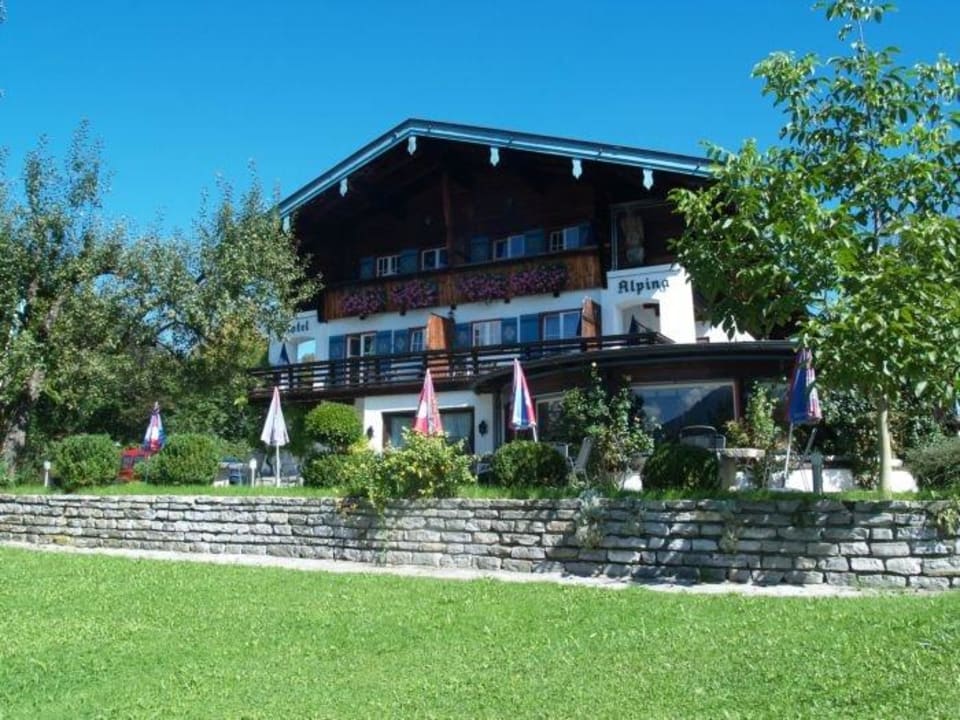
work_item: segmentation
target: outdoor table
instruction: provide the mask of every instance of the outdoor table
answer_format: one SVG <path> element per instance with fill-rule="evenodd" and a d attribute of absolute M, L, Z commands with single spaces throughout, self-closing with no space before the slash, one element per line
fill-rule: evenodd
<path fill-rule="evenodd" d="M 733 488 L 737 485 L 736 475 L 739 467 L 749 462 L 761 459 L 765 456 L 765 451 L 757 448 L 727 448 L 718 451 L 719 461 L 719 472 L 721 483 L 721 489 L 726 490 Z"/>

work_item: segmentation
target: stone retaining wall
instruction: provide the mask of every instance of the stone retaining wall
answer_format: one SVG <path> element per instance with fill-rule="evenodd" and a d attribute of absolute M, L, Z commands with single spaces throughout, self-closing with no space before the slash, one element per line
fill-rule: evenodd
<path fill-rule="evenodd" d="M 0 540 L 208 553 L 246 553 L 368 562 L 632 577 L 644 580 L 726 581 L 764 583 L 830 584 L 943 589 L 960 586 L 960 548 L 957 544 L 957 502 L 845 502 L 829 500 L 742 501 L 738 500 L 605 500 L 595 501 L 446 500 L 395 502 L 383 513 L 334 499 L 250 497 L 123 496 L 117 497 L 0 495 Z"/>

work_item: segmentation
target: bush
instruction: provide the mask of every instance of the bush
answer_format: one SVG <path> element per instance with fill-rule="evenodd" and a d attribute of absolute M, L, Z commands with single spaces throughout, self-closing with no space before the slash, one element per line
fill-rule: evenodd
<path fill-rule="evenodd" d="M 163 449 L 141 466 L 140 474 L 148 483 L 164 485 L 184 485 L 212 483 L 217 474 L 219 463 L 219 442 L 215 437 L 201 434 L 185 433 L 171 435 Z"/>
<path fill-rule="evenodd" d="M 324 488 L 343 487 L 350 494 L 365 494 L 365 489 L 374 475 L 379 457 L 369 448 L 355 446 L 347 453 L 317 453 L 311 456 L 303 466 L 302 471 L 305 486 Z"/>
<path fill-rule="evenodd" d="M 922 490 L 937 490 L 960 491 L 960 438 L 951 438 L 930 446 L 913 451 L 907 455 L 906 463 L 917 482 L 918 488 Z"/>
<path fill-rule="evenodd" d="M 311 410 L 304 419 L 304 431 L 310 439 L 325 446 L 332 451 L 345 452 L 349 446 L 355 443 L 363 438 L 363 426 L 360 418 L 352 406 L 330 402 L 324 402 Z"/>
<path fill-rule="evenodd" d="M 507 487 L 532 486 L 560 487 L 567 484 L 569 476 L 569 468 L 566 460 L 559 452 L 549 445 L 522 440 L 502 445 L 493 456 L 491 465 L 494 482 Z"/>
<path fill-rule="evenodd" d="M 470 457 L 463 452 L 461 444 L 451 444 L 442 436 L 429 436 L 404 429 L 404 447 L 387 450 L 382 456 L 370 478 L 366 488 L 366 494 L 375 505 L 381 506 L 390 498 L 441 498 L 453 496 L 458 486 L 474 482 L 474 478 L 470 471 Z"/>
<path fill-rule="evenodd" d="M 643 481 L 644 489 L 657 490 L 680 490 L 715 491 L 719 489 L 718 461 L 715 453 L 702 448 L 678 443 L 664 443 L 656 447 L 643 469 Z"/>
<path fill-rule="evenodd" d="M 14 473 L 10 471 L 5 462 L 0 458 L 0 488 L 13 487 L 16 483 L 16 479 Z"/>
<path fill-rule="evenodd" d="M 72 491 L 85 487 L 110 484 L 115 481 L 119 470 L 120 450 L 107 435 L 75 435 L 67 438 L 55 444 L 52 449 L 53 473 L 65 490 Z"/>

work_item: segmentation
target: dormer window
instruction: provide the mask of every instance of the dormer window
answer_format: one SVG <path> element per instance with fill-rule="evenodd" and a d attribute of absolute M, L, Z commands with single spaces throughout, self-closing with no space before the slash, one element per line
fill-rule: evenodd
<path fill-rule="evenodd" d="M 566 249 L 564 234 L 563 230 L 550 231 L 549 240 L 549 252 L 559 252 Z"/>
<path fill-rule="evenodd" d="M 524 255 L 525 240 L 524 235 L 515 235 L 495 240 L 493 244 L 493 259 L 503 259 L 520 257 Z"/>
<path fill-rule="evenodd" d="M 388 256 L 381 256 L 377 258 L 377 263 L 376 268 L 378 277 L 398 274 L 399 260 L 400 255 L 390 255 Z"/>
<path fill-rule="evenodd" d="M 438 248 L 433 248 L 423 251 L 421 257 L 421 270 L 433 270 L 447 267 L 447 250 L 443 247 Z"/>

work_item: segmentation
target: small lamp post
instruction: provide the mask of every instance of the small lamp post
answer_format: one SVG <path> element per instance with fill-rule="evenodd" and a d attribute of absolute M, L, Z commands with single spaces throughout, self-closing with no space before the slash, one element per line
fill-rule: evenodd
<path fill-rule="evenodd" d="M 49 478 L 51 466 L 51 461 L 47 460 L 43 460 L 44 480 L 44 487 L 48 489 L 50 485 Z"/>
<path fill-rule="evenodd" d="M 253 487 L 255 483 L 255 475 L 257 464 L 256 458 L 251 458 L 248 463 L 248 465 L 250 472 L 250 486 Z"/>

